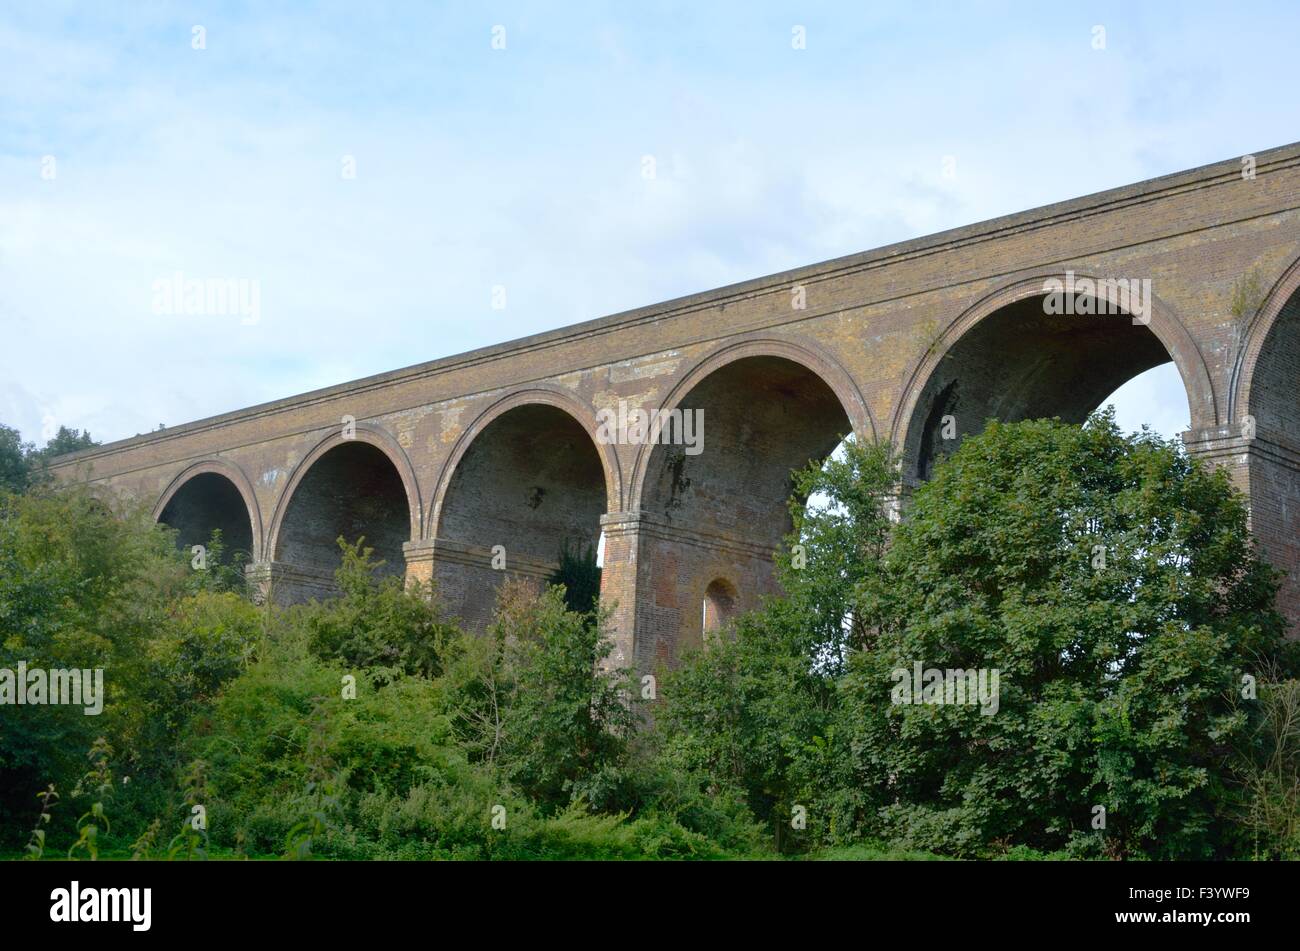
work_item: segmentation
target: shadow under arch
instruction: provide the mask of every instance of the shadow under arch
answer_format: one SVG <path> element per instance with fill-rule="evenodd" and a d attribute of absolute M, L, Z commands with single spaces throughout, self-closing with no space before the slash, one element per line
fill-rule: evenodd
<path fill-rule="evenodd" d="M 1181 378 L 1193 429 L 1217 425 L 1218 411 L 1211 376 L 1198 346 L 1176 314 L 1153 294 L 1148 301 L 1150 311 L 1145 323 L 1136 323 L 1128 313 L 1061 315 L 1047 314 L 1041 302 L 1049 292 L 1049 281 L 1066 282 L 1066 272 L 1051 272 L 1013 282 L 982 297 L 951 321 L 913 364 L 891 422 L 892 445 L 902 460 L 904 481 L 913 484 L 927 477 L 935 457 L 940 421 L 950 417 L 959 437 L 980 431 L 988 418 L 1012 420 L 1058 416 L 1068 422 L 1080 423 L 1115 389 L 1145 370 L 1173 361 Z M 1099 280 L 1086 272 L 1073 271 L 1075 283 Z M 1103 297 L 1090 295 L 1095 306 L 1106 301 Z"/>
<path fill-rule="evenodd" d="M 1281 361 L 1271 358 L 1265 348 L 1271 340 L 1273 345 L 1269 350 L 1295 349 L 1296 353 L 1278 353 L 1274 356 L 1294 363 L 1300 354 L 1300 256 L 1283 271 L 1250 319 L 1234 363 L 1230 385 L 1226 424 L 1237 424 L 1245 414 L 1261 415 L 1255 411 L 1268 402 L 1267 398 L 1257 392 L 1257 376 L 1263 376 L 1267 388 L 1271 383 L 1269 368 Z M 1294 380 L 1287 394 L 1294 401 Z M 1300 369 L 1298 363 L 1291 370 Z M 1274 422 L 1270 428 L 1278 428 Z"/>
<path fill-rule="evenodd" d="M 341 519 L 351 523 L 354 531 L 338 531 L 350 541 L 363 534 L 384 560 L 386 574 L 405 571 L 400 543 L 420 538 L 423 506 L 415 471 L 403 448 L 392 435 L 374 424 L 357 422 L 351 437 L 336 429 L 322 439 L 299 462 L 277 501 L 264 551 L 268 560 L 284 560 L 297 567 L 313 567 L 319 574 L 331 571 L 337 551 L 333 541 Z M 296 513 L 320 523 L 312 526 L 317 537 L 312 543 L 290 523 L 297 507 L 314 503 L 324 511 Z M 350 492 L 357 477 L 376 479 L 375 485 Z M 288 535 L 295 535 L 290 545 L 295 551 L 285 552 Z M 377 525 L 378 532 L 367 533 L 367 522 Z M 304 486 L 318 498 L 304 499 Z M 305 551 L 309 546 L 319 549 L 314 554 Z M 403 516 L 397 511 L 403 506 L 407 509 Z M 375 536 L 382 531 L 384 541 Z"/>
<path fill-rule="evenodd" d="M 531 405 L 549 406 L 565 413 L 586 431 L 600 457 L 605 483 L 605 511 L 619 511 L 623 503 L 623 484 L 621 468 L 616 454 L 610 446 L 600 444 L 596 438 L 596 410 L 560 387 L 542 385 L 514 391 L 503 396 L 481 411 L 457 439 L 451 453 L 440 469 L 425 520 L 426 538 L 435 538 L 448 487 L 465 455 L 479 435 L 502 416 L 516 409 Z"/>
<path fill-rule="evenodd" d="M 430 573 L 446 606 L 473 629 L 489 623 L 499 583 L 507 576 L 522 576 L 540 584 L 552 579 L 565 553 L 595 557 L 601 533 L 601 519 L 608 511 L 617 511 L 623 496 L 621 473 L 613 446 L 597 438 L 595 410 L 566 391 L 544 385 L 510 392 L 483 410 L 459 437 L 441 471 L 426 523 L 429 544 L 435 553 Z"/>
<path fill-rule="evenodd" d="M 154 506 L 152 517 L 154 522 L 164 522 L 164 515 L 174 513 L 182 495 L 196 487 L 196 481 L 206 476 L 222 479 L 234 489 L 242 501 L 249 525 L 249 539 L 248 550 L 252 562 L 262 560 L 263 544 L 263 524 L 259 505 L 251 484 L 243 470 L 236 463 L 223 459 L 215 458 L 200 461 L 185 468 L 170 482 Z M 206 543 L 213 527 L 224 527 L 216 522 L 229 521 L 227 517 L 214 517 L 215 513 L 200 510 L 179 516 L 179 520 L 193 523 L 185 530 L 195 536 L 191 542 L 186 536 L 180 539 L 181 545 Z M 239 548 L 237 539 L 223 528 L 227 543 Z M 212 522 L 203 529 L 202 522 Z"/>
<path fill-rule="evenodd" d="M 683 400 L 703 381 L 729 364 L 752 357 L 774 357 L 798 364 L 817 377 L 835 394 L 853 432 L 861 438 L 873 440 L 878 437 L 877 427 L 865 400 L 850 373 L 826 351 L 819 347 L 780 336 L 754 334 L 734 339 L 708 354 L 677 375 L 667 390 L 660 406 L 665 412 L 680 408 Z M 634 511 L 642 509 L 645 480 L 650 459 L 657 444 L 647 443 L 639 447 L 635 456 L 627 508 Z"/>

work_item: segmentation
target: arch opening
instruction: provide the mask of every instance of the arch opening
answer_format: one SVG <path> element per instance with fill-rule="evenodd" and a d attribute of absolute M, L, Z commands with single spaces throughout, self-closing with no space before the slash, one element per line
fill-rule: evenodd
<path fill-rule="evenodd" d="M 1257 431 L 1291 436 L 1293 441 L 1300 442 L 1300 398 L 1297 387 L 1300 376 L 1300 289 L 1296 289 L 1283 304 L 1267 333 L 1259 353 L 1250 382 L 1247 413 L 1253 417 Z"/>
<path fill-rule="evenodd" d="M 312 577 L 317 588 L 329 591 L 334 571 L 341 565 L 340 537 L 353 544 L 361 537 L 383 563 L 379 575 L 403 575 L 405 568 L 403 545 L 411 536 L 411 511 L 404 483 L 395 464 L 384 451 L 368 442 L 358 440 L 339 443 L 316 459 L 293 491 L 280 526 L 273 557 L 293 571 Z"/>
<path fill-rule="evenodd" d="M 650 597 L 642 627 L 655 630 L 655 660 L 673 663 L 683 650 L 701 645 L 710 617 L 725 618 L 757 606 L 762 595 L 778 593 L 774 556 L 794 526 L 788 506 L 795 492 L 793 473 L 812 462 L 822 463 L 852 429 L 851 419 L 831 386 L 811 368 L 785 357 L 756 355 L 739 358 L 712 371 L 680 399 L 676 408 L 701 414 L 703 438 L 698 453 L 691 454 L 684 445 L 653 445 L 648 458 L 640 498 L 641 510 L 656 527 L 645 534 L 641 554 L 651 574 Z M 717 588 L 712 615 L 707 592 L 701 609 L 699 581 L 708 578 L 723 580 L 730 592 Z"/>
<path fill-rule="evenodd" d="M 1274 444 L 1280 448 L 1250 453 L 1248 467 L 1234 474 L 1250 495 L 1252 512 L 1251 527 L 1269 561 L 1283 572 L 1276 604 L 1290 622 L 1292 637 L 1300 634 L 1300 535 L 1300 473 L 1295 469 L 1294 454 L 1300 450 L 1300 353 L 1300 286 L 1285 299 L 1262 342 L 1246 390 L 1246 406 L 1240 409 L 1239 429 L 1251 440 Z"/>
<path fill-rule="evenodd" d="M 735 614 L 737 598 L 736 588 L 724 578 L 717 578 L 710 583 L 706 589 L 702 607 L 702 628 L 705 635 L 713 633 L 722 628 Z"/>
<path fill-rule="evenodd" d="M 456 465 L 440 502 L 434 534 L 438 555 L 435 570 L 440 592 L 456 614 L 469 625 L 483 627 L 491 618 L 497 584 L 508 574 L 520 574 L 544 583 L 553 579 L 565 551 L 588 563 L 597 556 L 601 535 L 600 519 L 607 509 L 608 488 L 602 457 L 586 427 L 565 410 L 547 403 L 527 403 L 513 407 L 492 420 L 475 436 Z"/>
<path fill-rule="evenodd" d="M 1046 311 L 1044 294 L 1011 302 L 989 314 L 964 333 L 935 365 L 912 409 L 903 446 L 903 477 L 911 485 L 929 478 L 937 462 L 954 451 L 965 437 L 982 431 L 988 418 L 1012 422 L 1033 418 L 1058 417 L 1064 422 L 1080 424 L 1123 386 L 1143 374 L 1174 359 L 1150 327 L 1136 322 L 1127 314 L 1057 314 Z M 1192 415 L 1185 388 L 1179 385 L 1182 401 L 1177 410 L 1186 426 Z"/>
<path fill-rule="evenodd" d="M 251 563 L 254 555 L 253 521 L 244 498 L 232 480 L 218 472 L 200 472 L 184 482 L 168 500 L 157 520 L 177 530 L 177 546 L 182 549 L 208 544 L 214 530 L 220 530 L 225 551 L 223 557 L 226 564 Z"/>

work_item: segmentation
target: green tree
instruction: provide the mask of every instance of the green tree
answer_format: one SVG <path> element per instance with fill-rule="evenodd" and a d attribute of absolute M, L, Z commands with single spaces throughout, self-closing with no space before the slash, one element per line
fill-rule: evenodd
<path fill-rule="evenodd" d="M 98 446 L 99 442 L 93 439 L 88 431 L 84 432 L 64 426 L 60 426 L 55 436 L 51 438 L 43 449 L 39 450 L 36 454 L 40 459 L 46 462 L 63 455 Z"/>
<path fill-rule="evenodd" d="M 597 563 L 596 550 L 591 546 L 576 545 L 571 548 L 568 540 L 561 546 L 559 566 L 549 580 L 550 584 L 564 587 L 565 602 L 569 610 L 582 614 L 590 613 L 595 609 L 600 593 L 601 569 Z"/>
<path fill-rule="evenodd" d="M 698 790 L 709 795 L 737 798 L 773 832 L 779 849 L 847 840 L 876 803 L 872 787 L 858 787 L 837 744 L 838 683 L 850 650 L 864 646 L 870 632 L 857 606 L 860 587 L 876 572 L 888 542 L 897 474 L 887 446 L 849 440 L 834 457 L 795 473 L 790 508 L 794 529 L 776 560 L 785 597 L 767 601 L 760 610 L 739 617 L 703 649 L 685 657 L 679 669 L 665 677 L 662 709 L 655 712 L 659 754 L 666 770 L 691 777 Z M 797 806 L 806 812 L 803 831 L 790 825 Z"/>
<path fill-rule="evenodd" d="M 49 440 L 44 448 L 37 450 L 33 443 L 24 443 L 18 431 L 0 423 L 0 491 L 23 492 L 35 484 L 46 482 L 50 479 L 48 468 L 49 462 L 57 456 L 98 445 L 89 433 L 61 426 L 55 436 Z"/>
<path fill-rule="evenodd" d="M 808 615 L 786 600 L 772 600 L 761 610 L 738 617 L 722 637 L 686 657 L 679 669 L 666 675 L 661 690 L 663 702 L 655 712 L 659 754 L 664 770 L 690 777 L 700 794 L 742 802 L 753 816 L 769 828 L 780 850 L 811 841 L 811 836 L 793 836 L 791 822 L 796 805 L 808 811 L 812 798 L 825 795 L 828 763 L 821 751 L 832 732 L 837 701 L 834 679 L 810 648 Z M 818 835 L 827 811 L 815 810 L 813 835 Z"/>
<path fill-rule="evenodd" d="M 837 453 L 821 464 L 813 463 L 794 474 L 794 492 L 789 503 L 794 529 L 777 558 L 780 581 L 786 597 L 807 632 L 806 650 L 814 653 L 829 672 L 841 673 L 849 650 L 865 647 L 871 632 L 856 605 L 859 589 L 867 578 L 877 572 L 890 536 L 898 473 L 887 444 L 862 443 L 851 436 Z"/>
<path fill-rule="evenodd" d="M 350 544 L 339 538 L 343 561 L 334 574 L 339 597 L 314 603 L 305 609 L 305 621 L 311 650 L 322 659 L 343 663 L 355 668 L 377 669 L 433 677 L 441 673 L 443 646 L 457 635 L 456 626 L 444 620 L 434 592 L 421 584 L 408 588 L 402 576 L 377 577 L 377 570 L 383 563 L 374 559 L 372 549 L 364 547 L 364 538 Z"/>
<path fill-rule="evenodd" d="M 877 574 L 864 580 L 858 608 L 873 634 L 868 649 L 855 653 L 843 688 L 847 734 L 843 752 L 854 761 L 857 784 L 882 789 L 890 803 L 879 812 L 886 832 L 920 847 L 974 854 L 1000 841 L 1122 856 L 1197 857 L 1223 854 L 1232 846 L 1230 824 L 1215 819 L 1231 809 L 1235 795 L 1226 766 L 1232 746 L 1248 728 L 1249 712 L 1235 701 L 1242 677 L 1278 648 L 1284 622 L 1273 607 L 1276 574 L 1257 556 L 1247 529 L 1245 504 L 1221 470 L 1211 470 L 1150 433 L 1123 436 L 1110 415 L 1096 415 L 1083 428 L 1049 421 L 988 425 L 983 434 L 967 440 L 914 495 Z M 975 704 L 899 702 L 897 671 L 912 671 L 916 663 L 925 668 L 997 671 L 1001 688 L 994 712 Z"/>
<path fill-rule="evenodd" d="M 31 444 L 22 442 L 19 432 L 13 428 L 0 424 L 0 491 L 20 492 L 25 491 L 29 483 L 29 456 L 35 450 Z"/>
<path fill-rule="evenodd" d="M 501 762 L 509 780 L 524 793 L 550 809 L 583 799 L 595 809 L 614 807 L 627 795 L 629 745 L 639 719 L 629 671 L 603 667 L 612 649 L 604 615 L 582 615 L 566 608 L 564 588 L 550 587 L 539 595 L 504 600 L 494 634 L 506 647 L 514 685 L 501 717 Z"/>

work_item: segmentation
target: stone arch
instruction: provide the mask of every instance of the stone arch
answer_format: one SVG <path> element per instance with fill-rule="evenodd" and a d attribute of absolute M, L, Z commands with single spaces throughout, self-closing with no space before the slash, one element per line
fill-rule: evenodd
<path fill-rule="evenodd" d="M 483 410 L 458 438 L 449 456 L 440 469 L 425 521 L 428 537 L 435 537 L 447 489 L 463 457 L 479 434 L 500 417 L 520 407 L 531 405 L 551 406 L 566 413 L 585 429 L 600 455 L 606 486 L 606 511 L 619 511 L 623 502 L 623 484 L 621 468 L 616 454 L 611 446 L 599 444 L 596 439 L 596 411 L 559 386 L 539 385 L 507 394 Z"/>
<path fill-rule="evenodd" d="M 247 476 L 237 464 L 223 459 L 209 459 L 194 464 L 186 468 L 171 481 L 158 500 L 152 514 L 154 521 L 173 524 L 172 518 L 187 523 L 185 527 L 177 526 L 182 532 L 178 542 L 183 545 L 203 543 L 209 537 L 211 528 L 221 527 L 228 545 L 235 550 L 247 550 L 251 562 L 261 561 L 263 548 L 263 527 L 259 504 Z M 221 490 L 222 483 L 233 489 L 242 504 L 248 523 L 248 532 L 246 544 L 239 536 L 226 531 L 229 522 L 238 521 L 229 510 L 230 497 Z M 204 489 L 216 491 L 217 497 L 208 494 L 207 500 L 210 510 L 205 513 L 203 496 L 189 497 Z M 191 541 L 186 532 L 195 536 Z M 208 523 L 205 531 L 202 523 Z"/>
<path fill-rule="evenodd" d="M 596 413 L 588 406 L 560 388 L 536 387 L 510 393 L 487 407 L 461 435 L 442 469 L 427 523 L 433 554 L 432 576 L 448 608 L 471 627 L 481 627 L 490 620 L 498 583 L 508 575 L 521 575 L 543 584 L 553 576 L 564 551 L 595 554 L 601 532 L 601 517 L 621 504 L 622 484 L 614 447 L 596 439 Z"/>
<path fill-rule="evenodd" d="M 361 534 L 385 562 L 384 574 L 402 574 L 406 568 L 401 544 L 421 537 L 422 500 L 413 467 L 403 448 L 389 433 L 369 423 L 356 423 L 355 434 L 346 438 L 339 429 L 326 436 L 297 464 L 277 503 L 265 549 L 268 560 L 286 563 L 291 569 L 318 577 L 316 587 L 327 587 L 338 556 L 334 540 L 340 533 L 352 541 Z M 350 480 L 366 480 L 362 490 L 351 495 L 344 489 Z"/>
<path fill-rule="evenodd" d="M 750 357 L 775 357 L 799 364 L 822 380 L 835 395 L 848 418 L 853 432 L 863 438 L 874 439 L 878 436 L 876 425 L 865 400 L 852 376 L 826 350 L 806 342 L 797 342 L 785 337 L 755 334 L 736 338 L 710 353 L 693 365 L 678 373 L 668 388 L 660 406 L 666 410 L 678 409 L 681 402 L 699 383 L 728 364 Z M 633 466 L 633 475 L 629 490 L 628 508 L 633 511 L 641 509 L 646 473 L 654 445 L 645 444 L 638 448 Z"/>
<path fill-rule="evenodd" d="M 703 441 L 692 454 L 686 446 L 646 442 L 637 449 L 637 478 L 631 490 L 631 506 L 638 520 L 637 572 L 644 594 L 638 596 L 635 654 L 640 667 L 676 663 L 684 650 L 703 644 L 702 603 L 709 580 L 723 578 L 732 587 L 734 613 L 756 608 L 763 596 L 780 592 L 774 557 L 793 527 L 789 509 L 795 471 L 827 457 L 850 432 L 874 440 L 877 429 L 852 379 L 831 358 L 801 343 L 769 337 L 756 337 L 722 346 L 680 376 L 658 409 L 703 412 Z"/>
<path fill-rule="evenodd" d="M 1278 381 L 1273 379 L 1280 371 L 1282 363 L 1288 363 L 1293 371 L 1300 371 L 1300 258 L 1296 258 L 1274 284 L 1255 314 L 1251 316 L 1244 335 L 1244 341 L 1235 360 L 1230 383 L 1227 424 L 1239 423 L 1245 414 L 1253 414 L 1259 422 L 1262 416 L 1257 410 L 1266 408 L 1269 401 L 1263 391 L 1275 387 Z M 1280 420 L 1270 420 L 1266 409 L 1262 421 L 1266 429 L 1281 430 Z M 1271 340 L 1273 345 L 1266 351 L 1265 347 Z M 1257 377 L 1262 385 L 1257 387 Z"/>
<path fill-rule="evenodd" d="M 967 402 L 967 420 L 956 413 L 958 436 L 978 432 L 989 416 L 1011 420 L 1054 415 L 1070 422 L 1080 422 L 1112 391 L 1146 369 L 1173 361 L 1182 379 L 1193 429 L 1216 425 L 1218 412 L 1211 376 L 1198 346 L 1176 314 L 1153 294 L 1148 324 L 1136 326 L 1128 316 L 1047 316 L 1037 304 L 1049 280 L 1064 281 L 1065 272 L 1052 272 L 1019 280 L 983 296 L 949 324 L 913 364 L 891 423 L 891 439 L 904 464 L 904 481 L 912 483 L 926 477 L 934 456 L 932 444 L 938 415 L 960 398 L 962 374 L 975 378 L 965 389 L 975 391 Z M 994 386 L 981 375 L 1011 366 L 1020 374 L 997 382 L 998 396 L 992 397 Z M 1074 271 L 1074 281 L 1098 280 L 1086 272 Z M 1074 325 L 1047 327 L 1051 321 L 1077 321 Z M 1049 341 L 1057 345 L 1056 351 L 1044 347 Z M 1113 348 L 1116 341 L 1126 344 L 1122 350 Z"/>

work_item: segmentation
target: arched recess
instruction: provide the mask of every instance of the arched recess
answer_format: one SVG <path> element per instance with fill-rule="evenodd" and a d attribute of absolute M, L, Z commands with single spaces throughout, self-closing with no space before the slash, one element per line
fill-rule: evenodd
<path fill-rule="evenodd" d="M 187 468 L 172 480 L 156 504 L 153 513 L 154 521 L 169 525 L 178 531 L 177 543 L 182 548 L 207 543 L 214 529 L 220 528 L 228 557 L 241 552 L 246 562 L 259 561 L 262 553 L 262 521 L 256 497 L 244 472 L 236 464 L 223 460 L 205 460 Z"/>
<path fill-rule="evenodd" d="M 1229 420 L 1234 424 L 1233 435 L 1248 438 L 1248 452 L 1233 456 L 1243 462 L 1233 476 L 1249 492 L 1252 530 L 1269 561 L 1283 573 L 1276 603 L 1290 623 L 1292 636 L 1300 636 L 1300 540 L 1300 258 L 1291 264 L 1272 288 L 1247 329 L 1244 347 L 1235 368 Z"/>
<path fill-rule="evenodd" d="M 702 610 L 702 628 L 706 635 L 718 630 L 734 616 L 737 600 L 737 593 L 734 585 L 723 578 L 715 578 L 705 589 Z"/>
<path fill-rule="evenodd" d="M 741 612 L 757 606 L 761 596 L 778 592 L 774 556 L 793 527 L 788 506 L 793 490 L 792 473 L 812 462 L 822 462 L 851 431 L 866 439 L 875 438 L 875 426 L 851 378 L 827 356 L 787 340 L 753 339 L 726 346 L 683 375 L 664 401 L 662 410 L 702 413 L 703 439 L 694 453 L 689 445 L 648 443 L 639 448 L 632 499 L 643 520 L 639 554 L 644 594 L 638 598 L 637 649 L 640 664 L 674 663 L 683 651 L 702 644 L 704 620 L 700 606 L 710 598 L 708 584 L 723 578 L 731 592 L 728 612 Z"/>
<path fill-rule="evenodd" d="M 1212 381 L 1199 349 L 1177 316 L 1153 296 L 1145 325 L 1126 314 L 1051 314 L 1044 307 L 1048 280 L 1065 281 L 1065 274 L 1055 273 L 1022 280 L 987 295 L 952 322 L 914 365 L 891 425 L 895 448 L 901 455 L 904 480 L 911 485 L 928 478 L 937 459 L 954 450 L 964 436 L 980 432 L 990 417 L 1009 422 L 1031 418 L 1058 417 L 1067 422 L 1082 423 L 1108 395 L 1141 372 L 1172 361 L 1178 369 L 1187 398 L 1192 428 L 1215 426 L 1218 418 Z M 1073 281 L 1096 280 L 1085 273 L 1075 272 Z M 1090 297 L 1092 310 L 1099 310 L 1105 301 Z"/>
<path fill-rule="evenodd" d="M 350 437 L 336 431 L 324 439 L 297 465 L 277 504 L 266 548 L 271 559 L 286 566 L 287 570 L 318 579 L 318 586 L 326 583 L 341 561 L 337 540 L 340 536 L 353 543 L 361 536 L 385 563 L 380 573 L 399 575 L 405 572 L 404 542 L 419 538 L 422 504 L 414 471 L 404 450 L 389 434 L 369 424 L 358 424 Z"/>
<path fill-rule="evenodd" d="M 436 537 L 442 507 L 449 485 L 465 455 L 481 433 L 499 418 L 515 409 L 532 405 L 553 407 L 570 417 L 585 431 L 599 452 L 604 481 L 607 512 L 621 509 L 623 491 L 622 476 L 617 457 L 611 446 L 602 446 L 596 443 L 594 427 L 595 410 L 558 387 L 540 386 L 510 393 L 483 410 L 460 436 L 439 474 L 437 487 L 431 500 L 426 522 L 431 537 Z"/>
<path fill-rule="evenodd" d="M 497 584 L 506 574 L 520 574 L 546 581 L 559 563 L 562 548 L 594 551 L 601 533 L 600 517 L 619 506 L 622 495 L 621 477 L 612 446 L 599 444 L 594 434 L 595 411 L 560 389 L 535 388 L 510 394 L 484 410 L 461 436 L 443 468 L 428 520 L 435 548 L 434 577 L 447 607 L 473 627 L 490 618 Z"/>
<path fill-rule="evenodd" d="M 1234 365 L 1229 404 L 1229 423 L 1239 423 L 1246 414 L 1254 416 L 1258 429 L 1291 436 L 1300 445 L 1300 400 L 1297 396 L 1297 384 L 1300 379 L 1300 259 L 1296 259 L 1284 272 L 1271 289 L 1246 329 L 1244 341 Z"/>
<path fill-rule="evenodd" d="M 848 420 L 850 430 L 865 439 L 874 440 L 878 434 L 875 422 L 860 391 L 850 374 L 828 353 L 805 342 L 798 342 L 781 337 L 755 335 L 734 339 L 678 375 L 668 389 L 661 408 L 669 410 L 682 407 L 682 400 L 704 380 L 727 365 L 747 358 L 760 357 L 779 359 L 798 365 L 819 378 L 835 396 Z M 629 510 L 643 509 L 643 494 L 651 456 L 657 445 L 647 443 L 639 448 L 635 459 L 629 494 Z"/>

